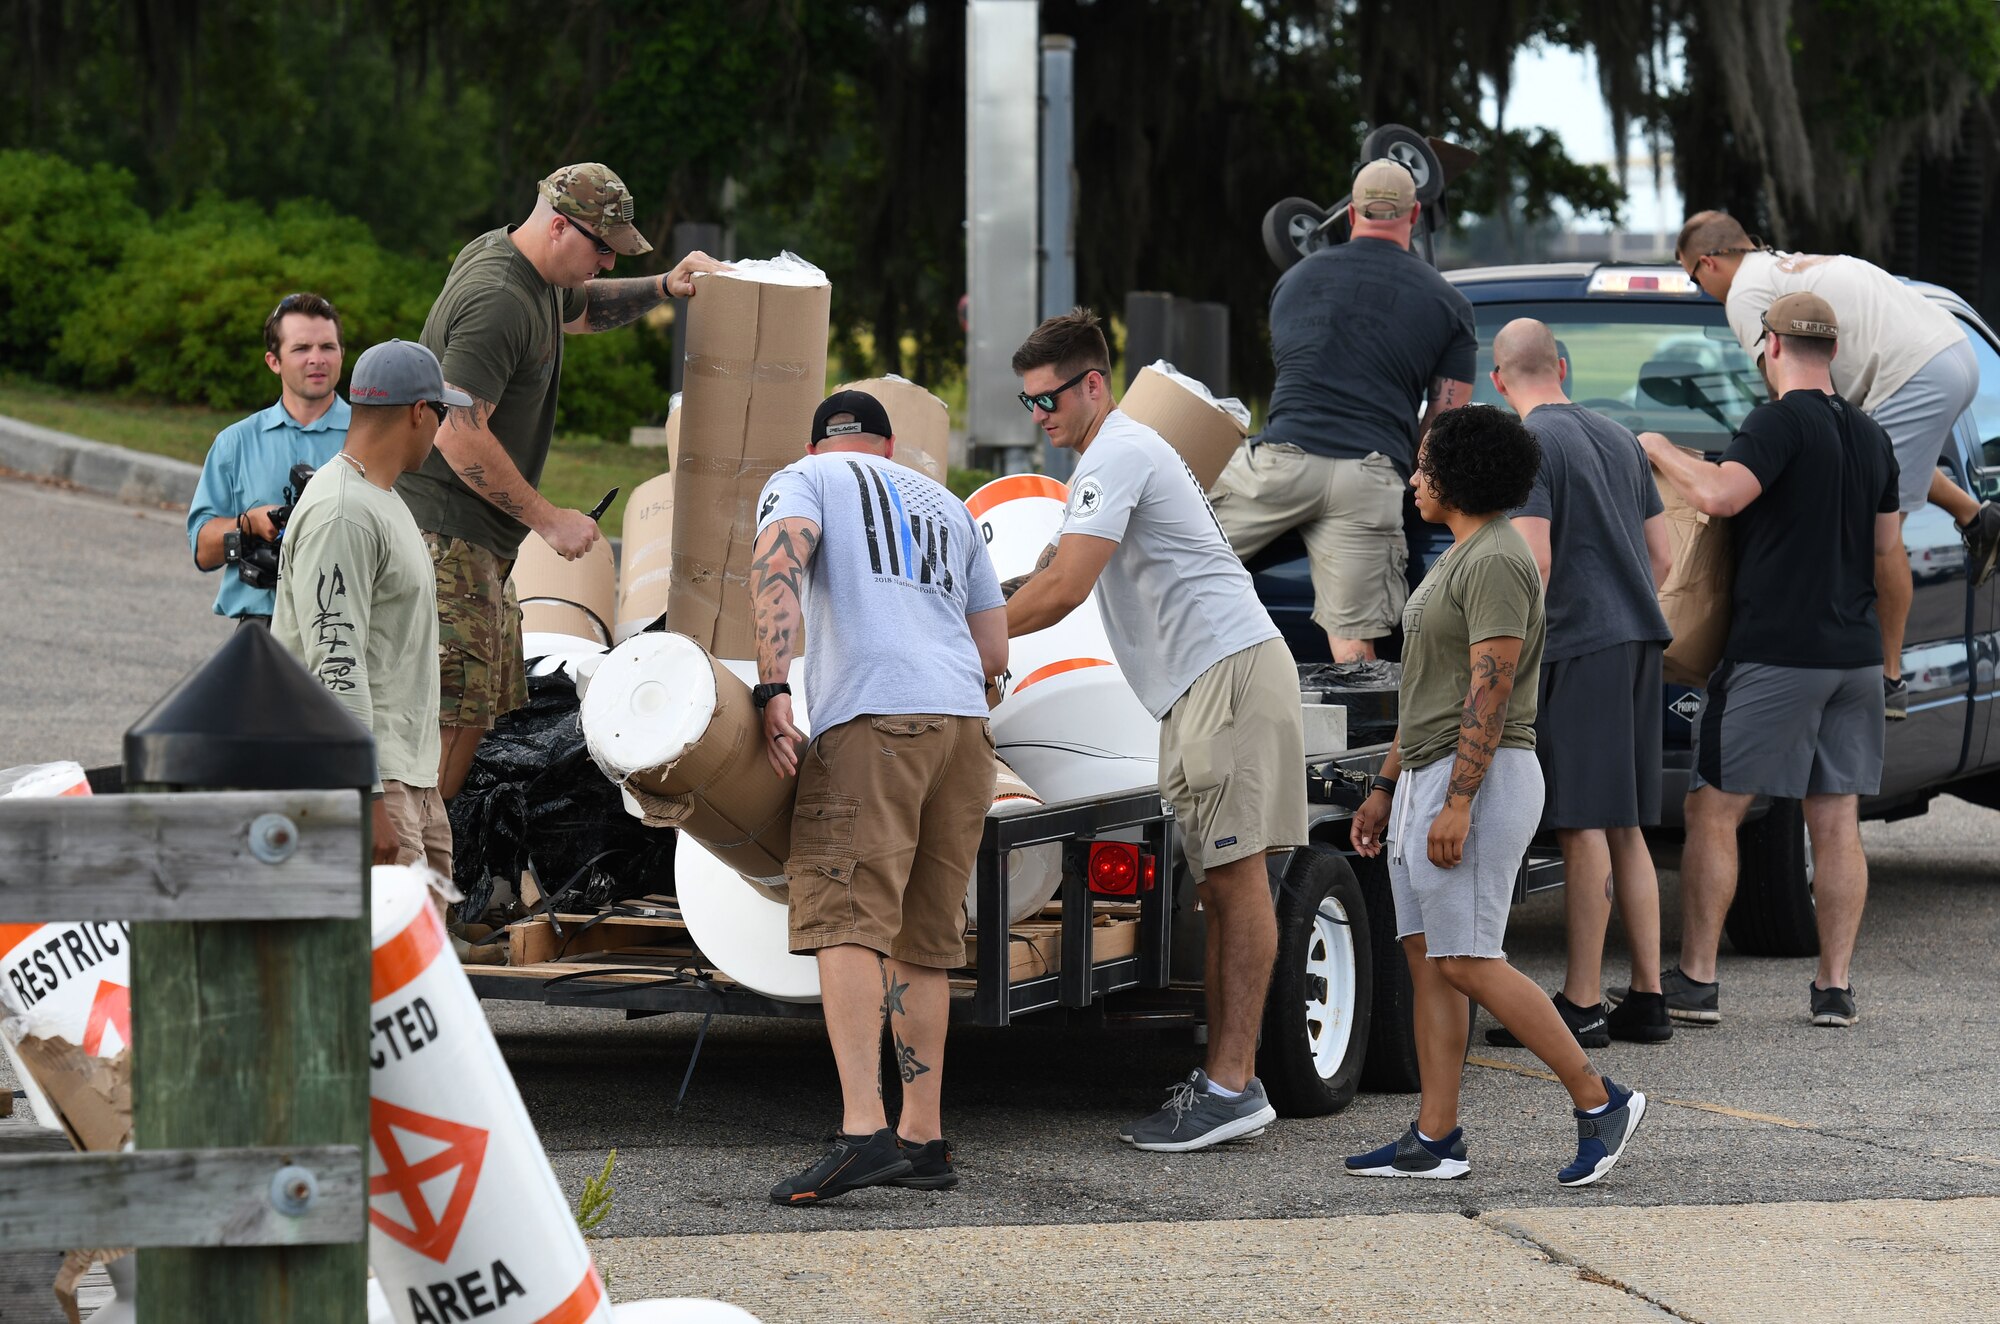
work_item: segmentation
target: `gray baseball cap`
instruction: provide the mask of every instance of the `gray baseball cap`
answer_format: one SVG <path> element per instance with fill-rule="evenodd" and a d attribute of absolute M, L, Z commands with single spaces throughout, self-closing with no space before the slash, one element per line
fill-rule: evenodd
<path fill-rule="evenodd" d="M 451 406 L 469 407 L 474 402 L 468 394 L 446 386 L 438 360 L 430 350 L 420 343 L 392 340 L 371 346 L 357 361 L 350 375 L 349 402 L 361 405 L 400 405 L 435 400 Z"/>

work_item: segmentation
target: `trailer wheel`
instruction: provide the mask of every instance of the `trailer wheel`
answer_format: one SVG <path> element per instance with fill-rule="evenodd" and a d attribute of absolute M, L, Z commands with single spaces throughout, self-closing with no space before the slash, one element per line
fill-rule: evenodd
<path fill-rule="evenodd" d="M 1820 951 L 1812 886 L 1815 867 L 1800 802 L 1793 800 L 1775 800 L 1763 817 L 1738 829 L 1739 876 L 1737 890 L 1726 920 L 1726 931 L 1736 950 L 1747 955 L 1786 957 L 1815 956 Z"/>
<path fill-rule="evenodd" d="M 1321 1116 L 1344 1108 L 1356 1093 L 1368 1044 L 1372 1002 L 1374 957 L 1368 908 L 1352 869 L 1342 855 L 1313 846 L 1294 850 L 1278 893 L 1278 947 L 1258 1055 L 1258 1072 L 1280 1116 Z"/>
<path fill-rule="evenodd" d="M 1310 254 L 1328 245 L 1320 229 L 1330 212 L 1305 199 L 1292 196 L 1273 205 L 1266 213 L 1262 227 L 1262 236 L 1267 254 L 1280 271 L 1286 270 Z"/>

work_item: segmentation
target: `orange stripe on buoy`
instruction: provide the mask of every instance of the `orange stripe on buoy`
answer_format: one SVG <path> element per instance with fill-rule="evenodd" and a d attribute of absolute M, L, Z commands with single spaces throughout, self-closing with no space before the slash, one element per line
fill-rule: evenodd
<path fill-rule="evenodd" d="M 1058 480 L 1041 474 L 1020 474 L 998 479 L 975 492 L 967 502 L 968 511 L 976 519 L 1003 502 L 1025 497 L 1044 497 L 1067 503 L 1068 488 Z"/>
<path fill-rule="evenodd" d="M 1033 671 L 1009 692 L 1016 695 L 1037 682 L 1072 671 L 1089 668 L 1114 665 L 1110 660 L 1091 658 L 1073 658 L 1047 664 Z"/>
<path fill-rule="evenodd" d="M 29 936 L 44 926 L 36 923 L 0 924 L 0 956 L 4 956 Z"/>
<path fill-rule="evenodd" d="M 435 910 L 426 898 L 422 911 L 404 930 L 374 951 L 371 975 L 371 1002 L 386 998 L 414 980 L 430 965 L 444 943 L 444 930 Z"/>
<path fill-rule="evenodd" d="M 603 1290 L 595 1268 L 587 1269 L 585 1277 L 572 1294 L 552 1311 L 542 1317 L 535 1324 L 586 1324 L 603 1300 Z"/>
<path fill-rule="evenodd" d="M 59 796 L 87 796 L 92 793 L 87 781 L 78 783 L 59 793 Z"/>

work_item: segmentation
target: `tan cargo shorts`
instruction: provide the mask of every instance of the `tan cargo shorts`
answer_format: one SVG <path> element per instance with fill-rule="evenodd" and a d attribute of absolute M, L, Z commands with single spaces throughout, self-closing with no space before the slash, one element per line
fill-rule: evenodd
<path fill-rule="evenodd" d="M 416 787 L 400 781 L 389 780 L 383 783 L 385 810 L 398 835 L 397 864 L 402 865 L 424 865 L 450 881 L 453 867 L 453 836 L 445 804 L 437 787 Z"/>
<path fill-rule="evenodd" d="M 465 540 L 425 531 L 423 535 L 433 561 L 439 619 L 440 725 L 491 729 L 499 717 L 527 704 L 527 692 L 520 609 L 509 575 L 512 562 L 502 560 L 496 553 Z"/>
<path fill-rule="evenodd" d="M 1182 847 L 1198 882 L 1209 869 L 1266 852 L 1300 846 L 1307 842 L 1304 751 L 1297 669 L 1283 641 L 1274 638 L 1224 658 L 1201 675 L 1169 711 L 1160 726 L 1159 767 L 1161 793 L 1175 811 Z"/>
<path fill-rule="evenodd" d="M 1332 637 L 1367 640 L 1388 636 L 1400 621 L 1407 594 L 1407 553 L 1402 520 L 1407 483 L 1390 458 L 1376 451 L 1361 459 L 1338 459 L 1311 454 L 1292 446 L 1272 444 L 1241 448 L 1231 459 L 1209 495 L 1223 532 L 1240 558 L 1252 556 L 1282 534 L 1298 528 L 1308 552 L 1315 599 L 1313 620 Z"/>
<path fill-rule="evenodd" d="M 989 723 L 983 718 L 935 715 L 861 716 L 819 734 L 801 758 L 788 862 L 790 950 L 797 955 L 844 944 L 859 945 L 912 965 L 950 970 L 965 964 L 966 893 L 994 792 L 997 763 Z"/>

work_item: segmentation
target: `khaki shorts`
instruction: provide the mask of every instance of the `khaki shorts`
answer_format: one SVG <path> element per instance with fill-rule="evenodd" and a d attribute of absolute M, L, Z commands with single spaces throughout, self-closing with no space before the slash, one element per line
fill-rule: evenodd
<path fill-rule="evenodd" d="M 453 836 L 445 804 L 437 787 L 414 787 L 406 783 L 391 780 L 383 782 L 385 810 L 399 837 L 397 863 L 401 865 L 426 865 L 448 880 L 452 878 Z"/>
<path fill-rule="evenodd" d="M 1272 639 L 1222 659 L 1199 677 L 1160 723 L 1160 790 L 1176 813 L 1183 850 L 1199 881 L 1207 870 L 1255 855 L 1307 843 L 1304 753 L 1297 668 L 1283 641 Z"/>
<path fill-rule="evenodd" d="M 1211 490 L 1210 499 L 1223 532 L 1239 557 L 1249 558 L 1285 532 L 1298 529 L 1307 548 L 1315 596 L 1314 621 L 1332 637 L 1367 640 L 1388 636 L 1400 620 L 1407 595 L 1407 553 L 1402 520 L 1407 483 L 1388 457 L 1375 452 L 1362 459 L 1331 459 L 1282 444 L 1239 448 Z"/>
<path fill-rule="evenodd" d="M 790 950 L 797 955 L 844 944 L 859 945 L 912 965 L 948 969 L 965 964 L 966 892 L 993 797 L 997 764 L 990 727 L 984 718 L 931 715 L 859 716 L 817 736 L 801 759 L 788 862 Z"/>
<path fill-rule="evenodd" d="M 512 562 L 502 560 L 496 553 L 467 541 L 426 531 L 423 535 L 433 561 L 439 617 L 440 725 L 492 729 L 498 718 L 527 703 L 520 609 L 509 576 Z"/>

